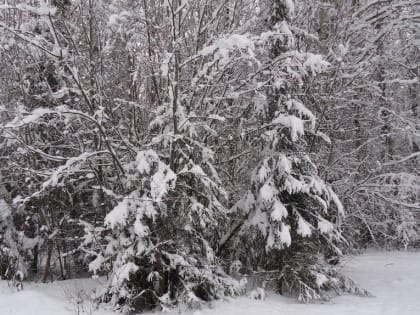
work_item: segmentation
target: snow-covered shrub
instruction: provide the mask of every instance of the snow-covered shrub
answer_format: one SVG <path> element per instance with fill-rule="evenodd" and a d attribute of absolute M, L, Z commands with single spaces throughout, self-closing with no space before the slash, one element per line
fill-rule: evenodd
<path fill-rule="evenodd" d="M 20 284 L 27 275 L 29 271 L 27 260 L 32 257 L 32 249 L 37 240 L 30 239 L 25 237 L 24 233 L 17 231 L 14 224 L 13 219 L 12 208 L 4 199 L 0 199 L 0 279 L 6 279 L 16 281 Z"/>
<path fill-rule="evenodd" d="M 217 178 L 212 174 L 211 161 L 208 149 L 201 149 L 191 140 L 183 137 L 182 141 L 189 142 L 190 146 L 183 146 L 180 141 L 175 144 L 179 153 L 182 149 L 183 154 L 177 155 L 178 170 L 176 174 L 154 150 L 139 151 L 136 159 L 127 168 L 128 179 L 126 187 L 132 190 L 106 217 L 106 225 L 112 229 L 112 235 L 109 239 L 104 258 L 111 257 L 113 267 L 108 294 L 111 296 L 111 302 L 124 310 L 134 307 L 147 307 L 159 305 L 165 308 L 179 303 L 196 306 L 206 301 L 228 295 L 240 294 L 242 288 L 240 283 L 226 275 L 214 253 L 214 235 L 220 221 L 224 219 L 225 209 L 219 200 L 225 194 Z"/>
<path fill-rule="evenodd" d="M 248 295 L 250 299 L 260 300 L 264 300 L 266 295 L 264 288 L 257 287 L 257 288 L 251 291 Z"/>
<path fill-rule="evenodd" d="M 259 80 L 265 82 L 266 95 L 260 106 L 264 122 L 257 137 L 250 139 L 251 145 L 261 148 L 254 156 L 256 164 L 251 176 L 250 188 L 232 210 L 233 216 L 238 216 L 243 218 L 222 240 L 221 246 L 225 246 L 229 239 L 232 243 L 231 249 L 242 262 L 244 272 L 266 274 L 267 280 L 276 283 L 277 289 L 280 293 L 295 296 L 301 301 L 305 302 L 315 299 L 323 299 L 328 296 L 326 291 L 331 290 L 339 293 L 353 290 L 353 286 L 339 274 L 335 275 L 334 270 L 325 261 L 336 263 L 341 253 L 339 246 L 343 241 L 340 224 L 344 215 L 344 209 L 339 199 L 332 189 L 318 175 L 318 170 L 311 160 L 309 155 L 308 139 L 317 137 L 327 139 L 315 130 L 315 116 L 296 95 L 301 95 L 308 78 L 314 78 L 328 67 L 328 63 L 320 56 L 310 53 L 304 53 L 296 49 L 293 33 L 288 23 L 292 17 L 293 10 L 292 1 L 274 1 L 268 0 L 263 2 L 263 16 L 266 28 L 259 37 L 266 43 L 260 57 L 264 61 L 272 64 Z M 324 277 L 325 280 L 321 286 L 318 280 Z M 235 238 L 235 234 L 243 236 Z"/>

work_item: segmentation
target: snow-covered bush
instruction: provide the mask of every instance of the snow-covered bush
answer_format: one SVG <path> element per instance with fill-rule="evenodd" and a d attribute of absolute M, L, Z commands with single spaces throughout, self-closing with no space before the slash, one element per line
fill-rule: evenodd
<path fill-rule="evenodd" d="M 250 187 L 232 210 L 232 215 L 242 218 L 222 239 L 221 246 L 225 247 L 229 240 L 232 244 L 233 257 L 239 258 L 242 262 L 244 272 L 266 274 L 266 280 L 276 284 L 277 289 L 280 293 L 295 296 L 301 301 L 305 302 L 315 299 L 323 299 L 328 296 L 327 291 L 333 290 L 339 293 L 353 290 L 354 286 L 341 275 L 336 274 L 326 261 L 336 264 L 341 253 L 339 247 L 344 241 L 341 232 L 340 224 L 344 216 L 344 209 L 336 194 L 318 175 L 318 170 L 309 156 L 308 140 L 315 137 L 329 139 L 315 130 L 315 115 L 303 104 L 302 100 L 292 95 L 300 95 L 305 88 L 305 82 L 326 70 L 329 64 L 318 55 L 299 51 L 296 47 L 293 33 L 288 23 L 293 15 L 292 1 L 266 1 L 264 3 L 262 14 L 266 27 L 260 35 L 266 50 L 260 53 L 260 58 L 271 65 L 259 79 L 264 82 L 266 94 L 262 104 L 263 123 L 253 137 L 249 141 L 255 147 L 259 147 L 259 151 L 253 156 L 257 162 L 251 176 Z M 326 279 L 322 284 L 318 283 L 320 278 Z"/>
<path fill-rule="evenodd" d="M 211 165 L 212 157 L 210 150 L 201 146 L 193 140 L 181 135 L 173 145 L 176 149 L 176 168 L 174 172 L 163 158 L 159 157 L 156 151 L 150 149 L 138 152 L 136 160 L 129 164 L 126 171 L 128 177 L 126 185 L 131 192 L 106 216 L 105 224 L 113 230 L 105 252 L 105 257 L 99 257 L 95 259 L 103 261 L 110 255 L 113 267 L 109 292 L 113 304 L 118 305 L 125 310 L 132 306 L 146 306 L 160 305 L 164 308 L 179 303 L 196 306 L 206 301 L 228 295 L 240 294 L 242 288 L 241 284 L 227 275 L 224 271 L 214 253 L 215 238 L 220 222 L 225 219 L 226 210 L 220 200 L 225 194 L 220 182 Z"/>

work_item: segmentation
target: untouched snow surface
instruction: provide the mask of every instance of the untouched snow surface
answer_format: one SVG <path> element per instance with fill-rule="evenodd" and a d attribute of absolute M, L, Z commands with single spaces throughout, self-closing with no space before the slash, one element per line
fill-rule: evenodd
<path fill-rule="evenodd" d="M 269 293 L 264 301 L 254 300 L 244 297 L 230 300 L 230 302 L 215 302 L 207 309 L 198 310 L 184 313 L 178 311 L 165 314 L 172 315 L 179 314 L 200 315 L 327 315 L 420 315 L 420 252 L 370 252 L 360 256 L 346 258 L 342 268 L 345 273 L 371 292 L 375 297 L 360 297 L 348 295 L 337 297 L 328 302 L 313 304 L 301 304 L 292 299 Z M 76 314 L 109 315 L 114 314 L 109 310 L 101 309 L 95 310 L 88 297 L 95 288 L 99 289 L 103 286 L 104 280 L 72 280 L 46 284 L 24 284 L 24 290 L 19 292 L 9 287 L 5 281 L 0 281 L 0 315 L 72 315 Z M 78 299 L 85 302 L 77 304 Z"/>

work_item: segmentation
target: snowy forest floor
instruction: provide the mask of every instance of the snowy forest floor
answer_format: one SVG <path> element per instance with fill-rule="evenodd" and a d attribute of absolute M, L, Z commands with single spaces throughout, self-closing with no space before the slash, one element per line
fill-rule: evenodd
<path fill-rule="evenodd" d="M 310 315 L 326 314 L 340 315 L 420 315 L 420 252 L 369 252 L 359 256 L 348 257 L 342 262 L 342 271 L 372 293 L 374 297 L 361 297 L 346 295 L 333 298 L 329 302 L 313 304 L 300 304 L 293 299 L 282 297 L 273 293 L 268 293 L 264 301 L 251 299 L 244 297 L 233 299 L 228 302 L 221 302 L 212 303 L 209 308 L 187 312 L 176 311 L 165 314 L 216 315 Z M 49 284 L 38 284 L 24 283 L 24 291 L 16 292 L 15 288 L 9 287 L 6 281 L 0 281 L 0 315 L 71 315 L 75 314 L 100 315 L 109 315 L 114 313 L 104 309 L 94 310 L 93 304 L 89 302 L 89 294 L 96 288 L 103 285 L 103 280 L 82 279 L 57 282 Z M 77 304 L 78 299 L 85 302 Z"/>

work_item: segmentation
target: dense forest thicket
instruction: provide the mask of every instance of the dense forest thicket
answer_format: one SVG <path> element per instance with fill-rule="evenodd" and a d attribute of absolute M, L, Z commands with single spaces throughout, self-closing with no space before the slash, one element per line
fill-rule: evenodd
<path fill-rule="evenodd" d="M 101 299 L 124 312 L 158 306 L 164 309 L 182 303 L 194 306 L 225 296 L 242 294 L 253 282 L 253 287 L 269 287 L 304 302 L 329 297 L 329 291 L 368 294 L 334 268 L 342 254 L 365 247 L 403 248 L 420 246 L 420 107 L 420 0 L 184 0 L 2 0 L 0 4 L 0 278 L 45 281 L 106 274 L 109 284 Z"/>

